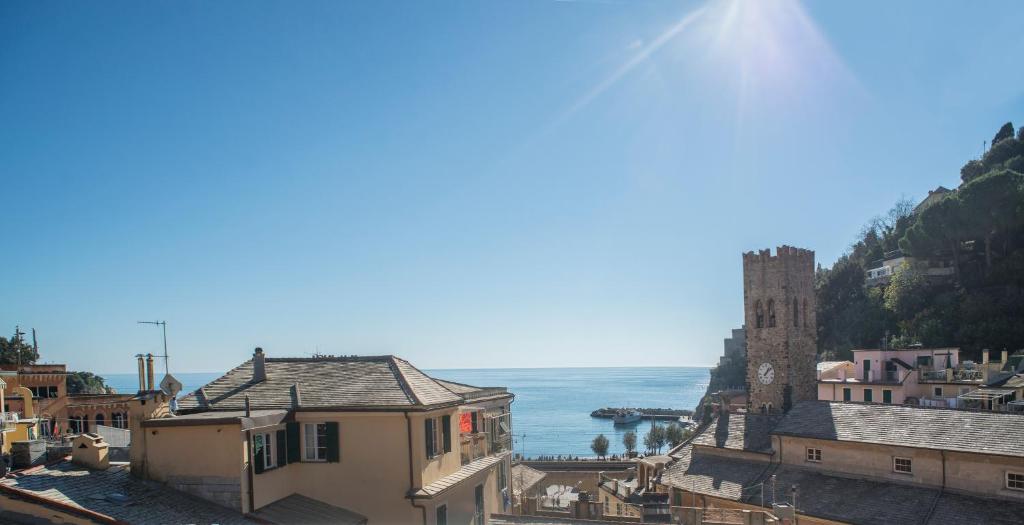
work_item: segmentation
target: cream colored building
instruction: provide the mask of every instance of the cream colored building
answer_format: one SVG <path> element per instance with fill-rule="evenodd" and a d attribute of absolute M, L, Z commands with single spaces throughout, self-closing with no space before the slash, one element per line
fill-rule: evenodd
<path fill-rule="evenodd" d="M 510 512 L 511 395 L 503 388 L 480 388 L 434 379 L 397 357 L 266 358 L 258 348 L 253 358 L 179 401 L 177 415 L 170 415 L 166 397 L 156 391 L 141 397 L 130 418 L 133 435 L 131 466 L 133 473 L 259 518 L 274 511 L 295 495 L 343 509 L 371 523 L 483 524 L 490 513 Z"/>

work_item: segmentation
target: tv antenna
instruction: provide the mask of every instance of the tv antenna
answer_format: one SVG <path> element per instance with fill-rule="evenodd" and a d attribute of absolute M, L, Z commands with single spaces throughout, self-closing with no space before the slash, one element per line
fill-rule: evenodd
<path fill-rule="evenodd" d="M 165 375 L 168 375 L 168 360 L 169 358 L 167 350 L 166 325 L 166 321 L 137 321 L 137 324 L 145 324 L 158 325 L 162 327 L 163 331 L 163 347 L 164 351 L 163 355 L 159 355 L 155 357 L 163 357 L 165 364 Z"/>

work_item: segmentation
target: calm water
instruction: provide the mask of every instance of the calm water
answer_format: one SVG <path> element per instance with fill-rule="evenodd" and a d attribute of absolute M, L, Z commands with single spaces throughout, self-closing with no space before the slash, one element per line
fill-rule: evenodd
<path fill-rule="evenodd" d="M 610 419 L 590 418 L 590 412 L 601 407 L 622 406 L 682 409 L 694 409 L 704 392 L 709 380 L 709 369 L 700 367 L 659 367 L 655 368 L 584 368 L 428 370 L 435 377 L 480 386 L 505 386 L 517 396 L 512 406 L 516 452 L 535 457 L 539 455 L 592 455 L 588 444 L 598 433 L 604 433 L 611 442 L 610 453 L 623 453 L 622 436 L 631 427 L 614 427 Z M 108 384 L 121 392 L 131 392 L 138 388 L 135 374 L 104 374 Z M 185 385 L 185 392 L 194 390 L 219 376 L 214 373 L 183 373 L 174 375 Z M 650 422 L 642 422 L 636 428 L 639 442 Z"/>

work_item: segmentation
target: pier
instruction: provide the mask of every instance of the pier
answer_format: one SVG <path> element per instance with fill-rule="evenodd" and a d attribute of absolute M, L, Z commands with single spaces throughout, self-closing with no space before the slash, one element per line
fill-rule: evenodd
<path fill-rule="evenodd" d="M 668 420 L 675 421 L 684 416 L 689 417 L 693 416 L 693 410 L 677 409 L 655 408 L 634 408 L 628 407 L 618 408 L 606 407 L 595 410 L 591 413 L 591 417 L 612 419 L 617 411 L 628 410 L 636 410 L 643 414 L 644 420 Z"/>

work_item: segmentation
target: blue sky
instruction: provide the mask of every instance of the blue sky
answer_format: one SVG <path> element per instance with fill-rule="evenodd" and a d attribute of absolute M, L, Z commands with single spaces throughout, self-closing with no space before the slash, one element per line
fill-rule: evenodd
<path fill-rule="evenodd" d="M 698 365 L 715 363 L 728 330 L 742 323 L 741 252 L 785 243 L 815 249 L 820 263 L 832 264 L 871 216 L 885 212 L 901 195 L 918 199 L 936 185 L 956 185 L 959 169 L 1007 119 L 1024 123 L 1024 39 L 1021 2 L 745 2 L 480 0 L 451 2 L 5 2 L 0 6 L 0 168 L 3 196 L 0 331 L 37 327 L 45 360 L 102 372 L 132 371 L 134 353 L 160 351 L 159 331 L 136 320 L 167 319 L 173 371 L 221 371 L 247 358 L 258 344 L 271 355 L 396 353 L 425 368 L 539 366 Z"/>

